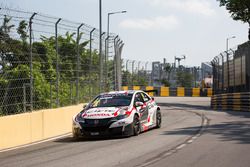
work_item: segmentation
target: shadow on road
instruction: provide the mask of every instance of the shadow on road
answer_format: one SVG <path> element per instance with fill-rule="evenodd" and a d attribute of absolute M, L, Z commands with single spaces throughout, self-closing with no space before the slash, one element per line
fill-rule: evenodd
<path fill-rule="evenodd" d="M 230 122 L 225 122 L 218 124 L 211 125 L 205 130 L 204 134 L 209 134 L 218 136 L 218 139 L 222 141 L 235 141 L 240 144 L 250 144 L 250 121 L 234 121 Z M 167 131 L 162 134 L 163 135 L 189 135 L 196 134 L 198 131 L 200 127 L 198 126 L 194 126 L 196 127 L 189 127 L 185 128 L 177 129 L 173 131 Z"/>
<path fill-rule="evenodd" d="M 201 105 L 197 104 L 190 104 L 176 103 L 158 103 L 159 106 L 171 107 L 175 107 L 188 108 L 200 110 L 211 110 L 210 106 Z"/>
<path fill-rule="evenodd" d="M 68 143 L 83 142 L 94 142 L 98 141 L 111 140 L 122 139 L 127 138 L 129 137 L 122 137 L 124 136 L 118 137 L 120 136 L 116 137 L 104 137 L 88 138 L 81 138 L 77 139 L 77 140 L 70 136 L 71 137 L 67 137 L 55 140 L 54 142 L 63 143 Z"/>

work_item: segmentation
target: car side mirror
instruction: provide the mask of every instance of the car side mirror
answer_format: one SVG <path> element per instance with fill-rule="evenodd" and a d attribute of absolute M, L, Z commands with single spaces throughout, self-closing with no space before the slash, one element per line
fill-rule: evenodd
<path fill-rule="evenodd" d="M 150 98 L 154 101 L 156 99 L 153 97 Z"/>
<path fill-rule="evenodd" d="M 88 103 L 84 103 L 83 105 L 83 109 L 85 109 L 88 105 Z"/>
<path fill-rule="evenodd" d="M 136 102 L 135 105 L 137 107 L 143 106 L 144 105 L 143 102 Z"/>

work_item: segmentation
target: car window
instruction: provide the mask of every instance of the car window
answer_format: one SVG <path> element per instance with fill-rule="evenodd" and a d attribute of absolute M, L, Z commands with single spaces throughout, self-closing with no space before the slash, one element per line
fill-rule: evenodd
<path fill-rule="evenodd" d="M 140 93 L 136 93 L 135 98 L 135 102 L 144 102 L 144 101 Z"/>
<path fill-rule="evenodd" d="M 148 102 L 150 99 L 150 98 L 147 94 L 143 93 L 141 93 L 142 97 L 144 101 L 144 102 Z"/>
<path fill-rule="evenodd" d="M 132 96 L 131 94 L 107 94 L 105 95 L 101 95 L 97 97 L 97 98 L 93 100 L 91 104 L 89 106 L 90 108 L 101 107 L 114 107 L 125 106 L 129 106 L 131 102 Z"/>

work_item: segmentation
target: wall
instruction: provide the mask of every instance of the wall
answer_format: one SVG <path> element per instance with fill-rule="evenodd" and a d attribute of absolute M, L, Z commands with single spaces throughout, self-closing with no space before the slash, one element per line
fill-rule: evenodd
<path fill-rule="evenodd" d="M 79 104 L 81 105 L 65 107 L 56 109 L 52 109 L 44 110 L 28 113 L 0 117 L 0 150 L 4 149 L 18 146 L 46 139 L 64 134 L 71 132 L 72 124 L 72 116 L 81 110 L 83 104 Z"/>

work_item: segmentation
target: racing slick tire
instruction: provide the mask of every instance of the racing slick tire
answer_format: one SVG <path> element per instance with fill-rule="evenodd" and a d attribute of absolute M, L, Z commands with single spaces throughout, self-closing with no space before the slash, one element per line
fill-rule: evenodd
<path fill-rule="evenodd" d="M 73 140 L 78 141 L 80 139 L 79 132 L 73 130 L 72 134 L 73 138 Z"/>
<path fill-rule="evenodd" d="M 78 141 L 79 140 L 79 136 L 77 134 L 73 134 L 73 140 Z"/>
<path fill-rule="evenodd" d="M 160 110 L 157 110 L 156 117 L 156 128 L 161 128 L 162 119 Z"/>
<path fill-rule="evenodd" d="M 140 126 L 140 121 L 138 115 L 135 115 L 134 117 L 133 124 L 132 129 L 133 127 L 133 134 L 134 136 L 138 136 L 140 132 L 141 126 L 140 128 L 141 124 Z"/>

